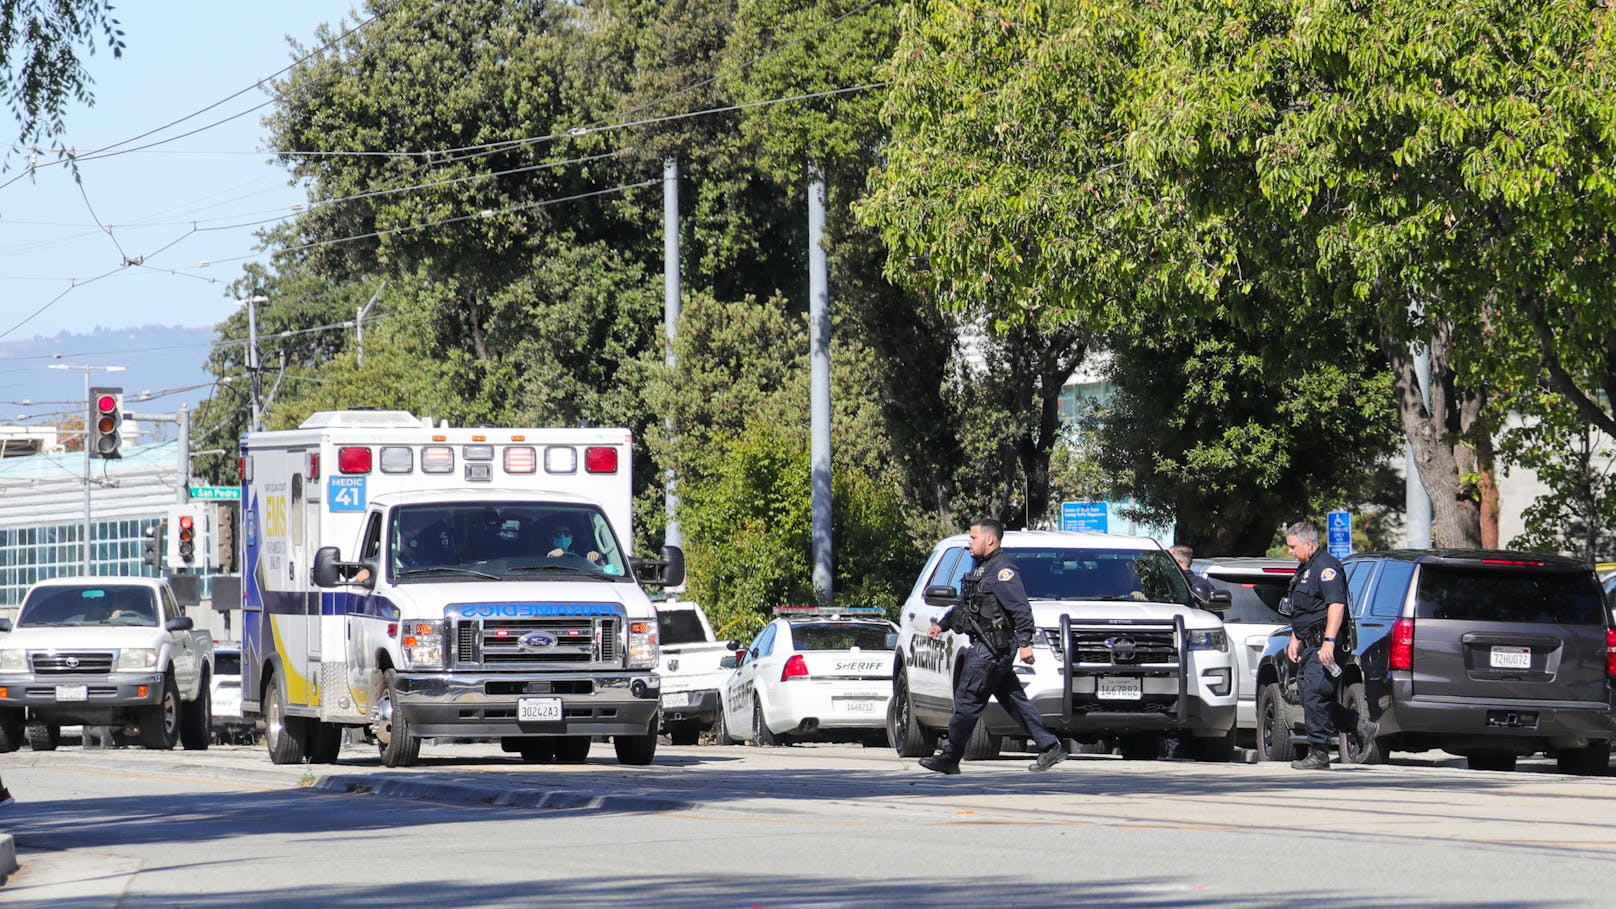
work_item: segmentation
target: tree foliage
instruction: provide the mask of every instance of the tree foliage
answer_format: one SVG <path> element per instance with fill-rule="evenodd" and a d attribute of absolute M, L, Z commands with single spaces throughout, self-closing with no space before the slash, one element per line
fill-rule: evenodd
<path fill-rule="evenodd" d="M 65 129 L 65 111 L 70 101 L 93 105 L 93 81 L 80 55 L 93 53 L 98 40 L 102 40 L 115 58 L 120 57 L 125 46 L 120 22 L 112 16 L 111 0 L 41 0 L 37 2 L 9 3 L 0 8 L 0 71 L 5 99 L 19 129 L 15 144 L 25 146 L 44 140 L 54 143 Z"/>

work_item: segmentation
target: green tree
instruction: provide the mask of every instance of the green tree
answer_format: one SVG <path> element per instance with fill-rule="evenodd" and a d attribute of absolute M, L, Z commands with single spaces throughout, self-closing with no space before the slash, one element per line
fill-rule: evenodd
<path fill-rule="evenodd" d="M 3 92 L 19 129 L 16 144 L 24 147 L 43 140 L 54 143 L 65 129 L 65 112 L 70 101 L 93 105 L 93 81 L 80 56 L 93 53 L 99 37 L 116 59 L 124 50 L 124 33 L 118 20 L 113 17 L 111 0 L 46 0 L 42 2 L 9 3 L 0 8 L 0 72 L 4 76 Z"/>
<path fill-rule="evenodd" d="M 1585 416 L 1561 396 L 1543 390 L 1537 418 L 1504 431 L 1500 448 L 1508 461 L 1531 470 L 1552 492 L 1535 500 L 1524 512 L 1525 531 L 1508 543 L 1513 548 L 1569 554 L 1591 562 L 1608 559 L 1616 550 L 1616 451 L 1611 450 L 1610 437 L 1590 427 Z"/>

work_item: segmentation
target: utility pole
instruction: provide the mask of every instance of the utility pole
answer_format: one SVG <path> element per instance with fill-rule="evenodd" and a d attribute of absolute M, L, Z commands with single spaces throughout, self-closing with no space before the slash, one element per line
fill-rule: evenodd
<path fill-rule="evenodd" d="M 675 344 L 681 307 L 681 292 L 678 183 L 679 171 L 676 159 L 665 159 L 663 177 L 665 252 L 664 277 L 665 300 L 664 311 L 666 342 L 666 365 L 670 370 L 677 366 Z M 679 501 L 674 469 L 668 468 L 665 475 L 665 545 L 683 547 L 684 541 L 677 511 Z M 669 417 L 665 424 L 671 438 L 676 428 Z"/>
<path fill-rule="evenodd" d="M 86 577 L 92 574 L 91 546 L 93 525 L 92 520 L 91 485 L 91 453 L 93 433 L 91 423 L 94 409 L 91 399 L 91 372 L 98 370 L 109 372 L 120 372 L 126 369 L 122 366 L 105 366 L 62 364 L 49 364 L 51 369 L 71 370 L 75 369 L 83 372 L 85 394 L 83 456 L 83 512 L 82 555 L 83 573 Z"/>
<path fill-rule="evenodd" d="M 256 324 L 256 304 L 269 302 L 269 297 L 256 295 L 236 301 L 237 305 L 243 305 L 247 308 L 249 329 L 248 369 L 251 377 L 251 415 L 250 430 L 255 431 L 262 430 L 260 407 L 259 363 Z"/>
<path fill-rule="evenodd" d="M 824 247 L 825 191 L 824 174 L 817 168 L 810 172 L 808 199 L 811 386 L 810 393 L 813 584 L 821 604 L 829 606 L 833 598 L 832 547 L 831 420 L 829 344 L 830 324 L 828 300 L 828 261 Z"/>
<path fill-rule="evenodd" d="M 357 366 L 362 367 L 364 358 L 363 324 L 366 316 L 378 299 L 380 294 L 387 284 L 385 279 L 377 290 L 364 305 L 356 310 L 356 354 Z"/>

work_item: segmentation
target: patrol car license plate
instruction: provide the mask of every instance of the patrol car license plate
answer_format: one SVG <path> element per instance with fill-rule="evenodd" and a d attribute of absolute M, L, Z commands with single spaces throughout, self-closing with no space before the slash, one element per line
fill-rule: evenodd
<path fill-rule="evenodd" d="M 1102 677 L 1097 680 L 1096 694 L 1099 699 L 1108 700 L 1139 700 L 1142 696 L 1142 681 L 1136 677 Z"/>
<path fill-rule="evenodd" d="M 687 692 L 664 693 L 662 699 L 664 707 L 686 707 L 690 705 L 691 701 L 691 693 Z"/>
<path fill-rule="evenodd" d="M 839 701 L 844 712 L 852 714 L 868 714 L 872 715 L 878 713 L 879 699 L 871 698 L 849 698 Z"/>
<path fill-rule="evenodd" d="M 88 700 L 87 685 L 59 685 L 54 689 L 57 702 L 80 702 Z"/>
<path fill-rule="evenodd" d="M 1502 647 L 1496 646 L 1491 648 L 1490 659 L 1491 668 L 1512 669 L 1531 669 L 1531 649 L 1526 647 Z"/>
<path fill-rule="evenodd" d="M 520 698 L 518 705 L 518 722 L 559 722 L 563 720 L 563 703 L 561 698 Z"/>

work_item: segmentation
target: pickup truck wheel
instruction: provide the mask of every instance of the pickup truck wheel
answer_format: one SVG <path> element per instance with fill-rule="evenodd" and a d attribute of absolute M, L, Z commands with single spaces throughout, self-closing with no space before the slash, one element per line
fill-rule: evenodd
<path fill-rule="evenodd" d="M 205 669 L 202 674 L 199 693 L 197 699 L 181 704 L 181 715 L 180 740 L 184 750 L 206 750 L 210 742 L 212 730 L 211 699 L 211 680 L 208 673 Z"/>
<path fill-rule="evenodd" d="M 899 756 L 908 758 L 928 756 L 935 753 L 938 734 L 920 724 L 914 714 L 912 700 L 908 691 L 906 674 L 900 674 L 894 678 L 894 689 L 888 712 L 888 737 Z"/>
<path fill-rule="evenodd" d="M 769 730 L 763 714 L 760 699 L 754 698 L 753 724 L 752 739 L 754 745 L 762 747 L 778 747 L 781 743 L 780 737 Z"/>
<path fill-rule="evenodd" d="M 343 734 L 343 727 L 337 724 L 323 722 L 315 719 L 306 720 L 309 733 L 307 741 L 307 761 L 312 764 L 327 764 L 336 762 L 341 749 Z"/>
<path fill-rule="evenodd" d="M 978 721 L 964 749 L 963 759 L 969 761 L 996 760 L 1000 755 L 1003 743 L 1003 736 L 988 734 L 985 722 Z"/>
<path fill-rule="evenodd" d="M 0 708 L 0 753 L 6 753 L 18 750 L 25 739 L 26 732 L 25 715 L 23 710 L 18 708 Z"/>
<path fill-rule="evenodd" d="M 1555 753 L 1559 772 L 1581 775 L 1603 776 L 1608 774 L 1612 744 L 1608 741 L 1596 741 L 1583 748 L 1563 749 Z"/>
<path fill-rule="evenodd" d="M 60 725 L 38 722 L 28 723 L 26 732 L 30 747 L 34 751 L 39 752 L 56 750 L 60 743 Z"/>
<path fill-rule="evenodd" d="M 288 698 L 278 676 L 272 675 L 267 680 L 265 701 L 265 735 L 269 756 L 274 764 L 301 764 L 305 759 L 308 725 L 305 718 L 288 715 Z"/>
<path fill-rule="evenodd" d="M 516 749 L 525 763 L 546 764 L 554 761 L 556 752 L 556 740 L 552 738 L 535 738 L 522 740 L 517 744 Z"/>
<path fill-rule="evenodd" d="M 1295 749 L 1290 737 L 1291 733 L 1290 724 L 1279 687 L 1276 683 L 1268 683 L 1259 690 L 1256 707 L 1257 718 L 1256 743 L 1258 760 L 1264 762 L 1287 762 L 1293 759 Z"/>
<path fill-rule="evenodd" d="M 181 715 L 181 703 L 177 686 L 171 674 L 165 674 L 162 692 L 158 704 L 138 709 L 138 715 L 141 743 L 147 750 L 171 750 L 178 742 L 180 737 Z"/>
<path fill-rule="evenodd" d="M 421 740 L 412 734 L 408 721 L 397 708 L 396 689 L 396 670 L 388 669 L 383 674 L 381 698 L 377 705 L 378 719 L 375 727 L 378 744 L 383 764 L 389 767 L 405 767 L 414 765 L 418 762 Z"/>
<path fill-rule="evenodd" d="M 556 762 L 564 764 L 581 764 L 586 762 L 592 743 L 592 737 L 587 735 L 575 735 L 556 738 L 555 750 Z"/>
<path fill-rule="evenodd" d="M 1119 750 L 1123 760 L 1149 761 L 1159 759 L 1162 749 L 1162 736 L 1153 734 L 1122 735 L 1119 740 Z"/>
<path fill-rule="evenodd" d="M 701 726 L 697 721 L 685 721 L 673 725 L 669 730 L 670 744 L 677 746 L 688 746 L 695 745 L 699 742 Z"/>
<path fill-rule="evenodd" d="M 1339 733 L 1337 752 L 1342 762 L 1357 764 L 1376 764 L 1384 762 L 1385 756 L 1379 741 L 1375 736 L 1375 725 L 1370 719 L 1363 683 L 1352 683 L 1343 689 L 1340 697 L 1341 711 L 1340 725 L 1352 724 L 1353 729 Z"/>
<path fill-rule="evenodd" d="M 726 717 L 727 710 L 720 697 L 718 713 L 715 722 L 715 744 L 721 746 L 729 746 L 738 744 L 737 740 L 730 733 Z"/>
<path fill-rule="evenodd" d="M 656 721 L 654 717 L 646 733 L 635 735 L 613 735 L 614 748 L 619 764 L 643 766 L 652 763 L 657 748 Z"/>

